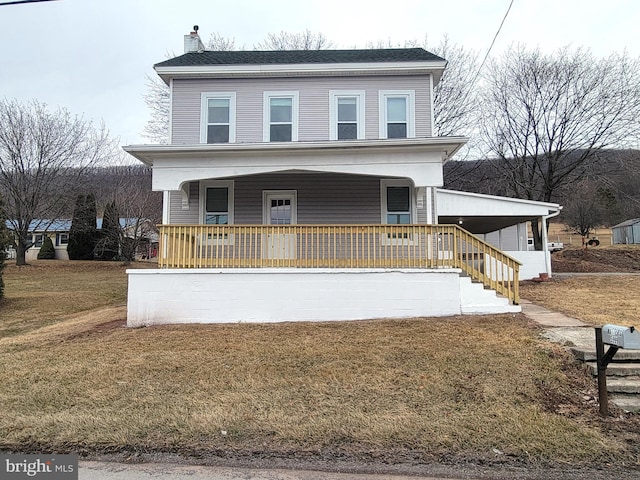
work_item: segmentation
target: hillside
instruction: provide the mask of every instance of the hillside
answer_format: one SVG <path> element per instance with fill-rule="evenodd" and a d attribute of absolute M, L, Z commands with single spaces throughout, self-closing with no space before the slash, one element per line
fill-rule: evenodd
<path fill-rule="evenodd" d="M 640 245 L 617 245 L 615 246 L 590 248 L 586 251 L 580 248 L 566 248 L 563 250 L 552 254 L 552 270 L 557 273 L 570 272 L 640 272 Z"/>

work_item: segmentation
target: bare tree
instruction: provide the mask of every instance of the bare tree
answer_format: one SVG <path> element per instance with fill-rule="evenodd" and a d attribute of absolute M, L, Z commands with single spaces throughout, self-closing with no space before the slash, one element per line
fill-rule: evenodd
<path fill-rule="evenodd" d="M 115 227 L 104 233 L 97 243 L 96 249 L 99 256 L 103 256 L 104 251 L 112 249 L 112 244 L 117 246 L 117 257 L 127 262 L 134 260 L 136 255 L 142 248 L 157 240 L 157 230 L 155 225 L 161 223 L 162 213 L 162 193 L 152 191 L 150 166 L 120 166 L 108 169 L 101 173 L 108 175 L 114 182 L 109 187 L 109 196 L 102 197 L 106 203 L 103 207 L 103 227 L 106 221 L 107 211 L 111 209 L 112 220 Z"/>
<path fill-rule="evenodd" d="M 283 31 L 277 34 L 270 33 L 265 40 L 255 45 L 255 50 L 321 50 L 335 48 L 334 42 L 326 38 L 324 34 L 320 32 L 312 32 L 308 29 L 303 32 L 295 33 L 290 33 Z"/>
<path fill-rule="evenodd" d="M 616 200 L 610 190 L 603 186 L 598 184 L 598 180 L 585 177 L 574 184 L 573 194 L 567 197 L 564 203 L 562 218 L 568 226 L 581 236 L 582 240 L 582 246 L 586 247 L 586 240 L 595 228 L 606 224 L 608 215 L 610 211 L 616 208 Z"/>
<path fill-rule="evenodd" d="M 145 126 L 142 135 L 153 143 L 165 144 L 169 142 L 170 122 L 170 91 L 168 86 L 158 77 L 152 77 L 148 75 L 146 77 L 147 90 L 143 97 L 147 106 L 150 110 L 150 117 Z"/>
<path fill-rule="evenodd" d="M 505 181 L 509 194 L 521 198 L 550 202 L 562 187 L 583 177 L 590 160 L 602 149 L 620 147 L 637 138 L 640 130 L 640 63 L 638 59 L 631 59 L 625 54 L 614 54 L 607 58 L 597 59 L 587 50 L 565 48 L 551 55 L 519 46 L 509 50 L 497 61 L 491 63 L 484 78 L 481 128 L 483 139 Z M 536 249 L 541 249 L 541 234 L 537 222 L 531 222 Z"/>
<path fill-rule="evenodd" d="M 15 237 L 17 257 L 16 265 L 25 265 L 25 251 L 30 245 L 30 226 L 43 230 L 48 227 L 44 222 L 59 218 L 69 212 L 75 194 L 82 189 L 88 168 L 107 162 L 115 150 L 115 142 L 109 139 L 108 133 L 104 128 L 94 129 L 91 123 L 78 116 L 74 116 L 64 109 L 50 110 L 43 104 L 34 101 L 26 105 L 21 104 L 16 101 L 0 100 L 0 189 L 5 200 L 7 216 Z"/>
<path fill-rule="evenodd" d="M 159 77 L 146 75 L 147 90 L 143 97 L 146 104 L 150 111 L 150 117 L 145 126 L 142 135 L 153 143 L 164 144 L 169 142 L 170 134 L 170 92 L 169 88 Z M 235 39 L 224 37 L 218 33 L 212 33 L 206 45 L 207 50 L 216 51 L 231 51 L 235 49 Z M 172 53 L 168 53 L 167 58 L 175 57 L 176 55 Z"/>

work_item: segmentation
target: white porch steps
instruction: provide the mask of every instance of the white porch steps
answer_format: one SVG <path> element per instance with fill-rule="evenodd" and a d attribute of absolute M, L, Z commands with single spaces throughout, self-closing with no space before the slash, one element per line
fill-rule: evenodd
<path fill-rule="evenodd" d="M 461 310 L 462 314 L 486 314 L 517 313 L 522 311 L 521 305 L 512 305 L 507 298 L 498 296 L 494 290 L 486 289 L 481 283 L 473 282 L 471 278 L 467 276 L 459 276 L 460 284 Z"/>

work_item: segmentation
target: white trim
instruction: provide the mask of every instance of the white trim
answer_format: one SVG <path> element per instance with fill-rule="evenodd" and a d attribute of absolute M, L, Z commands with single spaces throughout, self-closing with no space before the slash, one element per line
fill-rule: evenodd
<path fill-rule="evenodd" d="M 208 78 L 242 76 L 269 76 L 280 75 L 284 73 L 306 75 L 323 75 L 358 74 L 363 75 L 370 74 L 374 75 L 384 72 L 403 74 L 423 74 L 432 72 L 440 77 L 446 66 L 446 60 L 437 60 L 429 61 L 424 61 L 365 63 L 334 63 L 258 65 L 260 64 L 228 65 L 176 66 L 154 67 L 157 73 L 167 82 L 167 77 L 198 78 Z"/>
<path fill-rule="evenodd" d="M 338 99 L 356 97 L 356 111 L 357 135 L 357 139 L 365 139 L 365 90 L 329 90 L 329 111 L 330 133 L 330 140 L 338 140 L 338 131 L 337 127 L 338 123 Z"/>
<path fill-rule="evenodd" d="M 272 197 L 288 197 L 291 201 L 291 225 L 297 224 L 297 190 L 263 190 L 262 193 L 263 215 L 263 224 L 267 225 L 270 224 L 270 218 L 268 206 L 268 200 Z"/>
<path fill-rule="evenodd" d="M 163 191 L 163 198 L 162 219 L 162 223 L 165 224 L 170 224 L 170 210 L 171 212 L 170 203 L 170 191 Z"/>
<path fill-rule="evenodd" d="M 298 142 L 299 112 L 299 91 L 265 91 L 263 94 L 263 142 L 271 142 L 270 137 L 270 100 L 276 98 L 292 98 L 292 135 L 291 142 Z"/>
<path fill-rule="evenodd" d="M 208 106 L 208 100 L 213 99 L 222 99 L 229 100 L 229 143 L 236 143 L 236 92 L 201 92 L 201 99 L 200 132 L 200 143 L 207 144 Z"/>
<path fill-rule="evenodd" d="M 206 208 L 206 189 L 209 188 L 224 187 L 228 188 L 228 224 L 230 225 L 234 223 L 234 180 L 209 180 L 207 181 L 200 181 L 199 192 L 199 220 L 200 224 L 205 224 Z"/>
<path fill-rule="evenodd" d="M 169 83 L 169 124 L 168 141 L 171 145 L 173 134 L 172 136 L 173 124 L 173 104 L 174 84 L 173 77 Z"/>
<path fill-rule="evenodd" d="M 379 139 L 387 139 L 387 98 L 406 98 L 406 104 L 407 138 L 415 138 L 415 90 L 379 90 Z"/>
<path fill-rule="evenodd" d="M 420 148 L 426 151 L 441 152 L 442 156 L 441 161 L 451 157 L 469 140 L 465 137 L 416 137 L 418 138 L 398 139 L 354 140 L 346 145 L 342 142 L 328 141 L 267 143 L 203 144 L 190 144 L 160 145 L 156 144 L 128 145 L 122 147 L 125 151 L 144 163 L 148 165 L 153 165 L 155 160 L 168 159 L 175 159 L 177 155 L 185 157 L 195 157 L 205 155 L 216 155 L 255 152 L 261 154 L 265 152 L 281 156 L 319 152 L 326 150 L 335 150 L 352 151 L 357 148 L 368 152 L 385 150 L 389 153 L 401 153 L 406 149 Z"/>
<path fill-rule="evenodd" d="M 429 94 L 430 104 L 429 108 L 430 114 L 430 121 L 429 136 L 434 136 L 435 125 L 434 106 L 434 88 L 433 75 L 429 73 Z"/>
<path fill-rule="evenodd" d="M 523 199 L 517 198 L 507 197 L 463 191 L 451 190 L 442 188 L 438 188 L 438 192 L 454 195 L 469 197 L 474 197 L 480 199 L 490 199 L 512 203 L 519 203 L 544 207 L 547 207 L 551 210 L 561 210 L 562 208 L 559 204 L 555 203 L 546 202 Z"/>
<path fill-rule="evenodd" d="M 392 187 L 397 186 L 409 188 L 409 200 L 410 224 L 416 223 L 417 216 L 416 201 L 416 189 L 410 179 L 394 179 L 382 178 L 380 181 L 380 198 L 381 220 L 381 224 L 387 224 L 387 187 Z"/>

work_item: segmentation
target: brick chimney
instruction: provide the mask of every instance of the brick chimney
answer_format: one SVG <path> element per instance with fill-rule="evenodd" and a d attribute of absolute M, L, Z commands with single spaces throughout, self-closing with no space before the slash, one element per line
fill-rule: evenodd
<path fill-rule="evenodd" d="M 184 35 L 184 53 L 203 52 L 205 48 L 198 34 L 199 27 L 195 24 L 192 30 L 189 35 Z"/>

